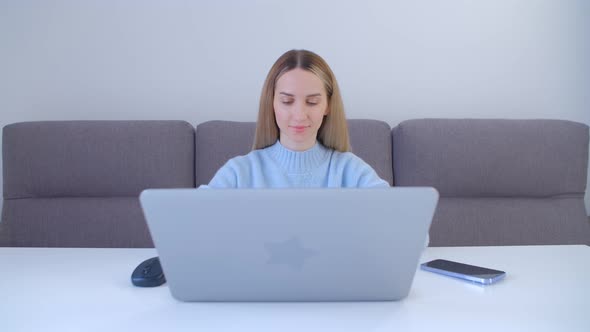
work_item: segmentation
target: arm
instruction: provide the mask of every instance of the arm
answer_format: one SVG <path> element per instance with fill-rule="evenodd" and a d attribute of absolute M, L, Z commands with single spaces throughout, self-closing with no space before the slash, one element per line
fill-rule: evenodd
<path fill-rule="evenodd" d="M 344 171 L 345 182 L 351 186 L 361 188 L 384 187 L 390 187 L 389 183 L 381 178 L 372 167 L 359 157 L 351 153 L 349 154 L 350 158 Z"/>
<path fill-rule="evenodd" d="M 375 170 L 365 163 L 365 166 L 360 175 L 358 181 L 358 187 L 361 188 L 384 187 L 390 187 L 389 183 L 379 177 Z"/>
<path fill-rule="evenodd" d="M 235 166 L 235 162 L 233 160 L 229 160 L 226 164 L 219 169 L 211 180 L 208 185 L 204 185 L 199 188 L 237 188 L 237 174 Z"/>

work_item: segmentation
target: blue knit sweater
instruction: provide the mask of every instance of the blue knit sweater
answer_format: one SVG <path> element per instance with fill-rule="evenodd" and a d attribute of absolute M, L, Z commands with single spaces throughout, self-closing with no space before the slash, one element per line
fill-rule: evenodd
<path fill-rule="evenodd" d="M 273 145 L 261 150 L 255 150 L 244 156 L 239 156 L 231 159 L 221 168 L 217 172 L 207 187 L 216 188 L 266 188 L 299 187 L 386 187 L 390 185 L 378 176 L 376 172 L 370 166 L 357 156 L 349 152 L 343 153 L 327 148 L 318 142 L 310 149 L 302 152 L 289 150 L 278 141 Z"/>
<path fill-rule="evenodd" d="M 204 185 L 199 188 L 263 188 L 308 187 L 357 187 L 361 188 L 374 187 L 389 187 L 388 183 L 379 177 L 375 171 L 370 166 L 357 156 L 349 152 L 342 153 L 325 147 L 318 142 L 310 149 L 302 152 L 290 150 L 282 146 L 278 140 L 274 145 L 260 150 L 255 150 L 244 156 L 239 156 L 231 159 L 222 167 L 218 171 L 208 185 Z M 428 234 L 424 245 L 428 247 L 429 239 Z"/>

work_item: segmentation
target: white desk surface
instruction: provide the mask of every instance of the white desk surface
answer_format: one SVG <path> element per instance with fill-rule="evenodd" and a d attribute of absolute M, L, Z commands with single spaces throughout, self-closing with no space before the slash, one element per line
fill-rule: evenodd
<path fill-rule="evenodd" d="M 156 255 L 155 249 L 88 249 L 0 248 L 0 331 L 7 331 L 207 331 L 468 331 L 472 332 L 493 331 L 590 331 L 590 246 L 522 246 L 509 247 L 427 248 L 420 262 L 441 258 L 499 269 L 507 272 L 506 279 L 492 286 L 481 286 L 418 270 L 409 297 L 399 302 L 312 303 L 181 303 L 172 298 L 166 285 L 156 288 L 136 288 L 130 284 L 130 274 L 139 262 Z"/>

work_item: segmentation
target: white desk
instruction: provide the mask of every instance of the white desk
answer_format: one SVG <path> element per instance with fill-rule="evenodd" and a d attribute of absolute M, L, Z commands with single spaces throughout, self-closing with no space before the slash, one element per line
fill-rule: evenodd
<path fill-rule="evenodd" d="M 532 246 L 517 247 L 427 248 L 420 262 L 436 258 L 445 258 L 505 270 L 508 277 L 496 285 L 484 287 L 418 270 L 408 299 L 398 302 L 356 303 L 181 303 L 171 297 L 166 286 L 150 289 L 132 287 L 129 275 L 139 262 L 156 255 L 154 249 L 66 249 L 0 248 L 0 331 L 17 331 L 229 331 L 455 331 L 481 332 L 486 331 L 590 331 L 590 248 L 586 246 Z"/>

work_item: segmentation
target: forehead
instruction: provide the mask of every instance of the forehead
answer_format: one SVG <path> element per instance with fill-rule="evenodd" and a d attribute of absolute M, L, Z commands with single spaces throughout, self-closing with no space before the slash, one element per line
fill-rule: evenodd
<path fill-rule="evenodd" d="M 319 77 L 310 71 L 298 68 L 286 72 L 278 78 L 275 89 L 277 93 L 283 92 L 296 95 L 306 95 L 320 93 L 325 96 L 325 91 L 323 83 Z"/>

